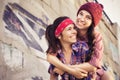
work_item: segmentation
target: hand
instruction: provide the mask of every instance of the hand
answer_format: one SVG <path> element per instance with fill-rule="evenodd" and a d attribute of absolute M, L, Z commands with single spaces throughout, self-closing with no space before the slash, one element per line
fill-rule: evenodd
<path fill-rule="evenodd" d="M 60 74 L 58 75 L 63 75 L 64 73 L 64 71 L 60 70 L 60 69 L 55 67 L 53 71 L 56 73 Z"/>
<path fill-rule="evenodd" d="M 76 78 L 80 79 L 86 77 L 87 77 L 88 73 L 88 72 L 82 69 L 78 68 L 70 68 L 72 69 L 72 73 L 69 73 L 75 76 Z"/>

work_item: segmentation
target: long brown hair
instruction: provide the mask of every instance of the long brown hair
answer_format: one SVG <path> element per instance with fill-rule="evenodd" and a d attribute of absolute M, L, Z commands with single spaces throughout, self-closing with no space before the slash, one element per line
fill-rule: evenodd
<path fill-rule="evenodd" d="M 94 41 L 95 37 L 94 32 L 94 25 L 92 24 L 88 29 L 87 34 L 88 42 L 89 50 L 87 55 L 86 56 L 86 62 L 90 60 L 92 55 L 93 55 L 94 51 L 94 45 L 95 45 Z"/>
<path fill-rule="evenodd" d="M 59 17 L 56 19 L 55 20 L 53 23 L 54 24 L 48 25 L 48 27 L 46 29 L 45 36 L 48 43 L 48 48 L 46 52 L 49 53 L 56 53 L 61 47 L 61 45 L 59 39 L 55 37 L 55 31 L 59 24 L 64 20 L 70 17 L 62 16 L 64 17 Z"/>

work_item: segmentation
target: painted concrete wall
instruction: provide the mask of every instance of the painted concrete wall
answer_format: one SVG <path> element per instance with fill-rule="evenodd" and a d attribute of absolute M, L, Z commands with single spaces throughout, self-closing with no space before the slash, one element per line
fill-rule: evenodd
<path fill-rule="evenodd" d="M 49 64 L 46 60 L 46 54 L 45 52 L 47 48 L 47 44 L 44 36 L 46 27 L 48 24 L 52 23 L 53 20 L 59 16 L 66 16 L 64 15 L 71 17 L 75 22 L 76 12 L 80 5 L 86 2 L 85 0 L 68 0 L 18 0 L 5 0 L 3 1 L 1 0 L 0 7 L 1 7 L 0 12 L 0 20 L 1 18 L 0 26 L 0 57 L 0 80 L 49 80 L 49 75 L 47 69 L 48 71 Z M 103 36 L 105 49 L 104 52 L 103 63 L 112 75 L 115 76 L 119 77 L 120 75 L 119 70 L 120 72 L 120 67 L 119 60 L 120 62 L 118 47 L 118 37 L 116 31 L 118 29 L 117 25 L 110 25 L 105 18 L 105 16 L 103 16 L 103 18 L 100 23 L 98 28 L 97 29 L 101 32 Z"/>

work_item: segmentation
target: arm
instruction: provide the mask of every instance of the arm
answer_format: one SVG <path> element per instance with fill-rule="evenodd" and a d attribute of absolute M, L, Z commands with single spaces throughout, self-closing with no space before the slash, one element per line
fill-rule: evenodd
<path fill-rule="evenodd" d="M 48 53 L 47 56 L 47 61 L 49 62 L 58 68 L 69 73 L 71 73 L 72 72 L 70 67 L 67 66 L 60 61 L 57 57 L 53 55 Z"/>
<path fill-rule="evenodd" d="M 97 68 L 89 63 L 90 62 L 86 62 L 81 64 L 75 65 L 70 66 L 73 68 L 77 67 L 82 69 L 88 72 L 95 72 Z"/>
<path fill-rule="evenodd" d="M 50 55 L 48 52 L 47 57 L 48 62 L 49 62 L 54 65 L 58 68 L 64 71 L 64 72 L 68 72 L 68 73 L 73 75 L 77 78 L 82 78 L 87 76 L 87 72 L 86 71 L 81 69 L 82 68 L 71 68 L 71 67 L 64 64 L 55 56 L 51 54 Z"/>
<path fill-rule="evenodd" d="M 70 74 L 74 72 L 75 71 L 71 69 L 75 68 L 79 68 L 87 71 L 88 72 L 92 72 L 93 70 L 93 73 L 96 69 L 96 67 L 88 63 L 88 62 L 80 64 L 74 65 L 69 66 L 69 67 L 61 62 L 57 57 L 48 53 L 47 56 L 47 58 L 48 62 L 49 62 L 54 65 L 58 68 L 66 72 L 70 73 Z"/>
<path fill-rule="evenodd" d="M 100 33 L 96 32 L 95 35 L 95 47 L 94 45 L 95 49 L 94 47 L 94 53 L 92 57 L 91 58 L 90 62 L 89 63 L 99 69 L 100 68 L 101 68 L 102 57 L 103 55 L 103 51 L 104 45 L 103 47 L 102 37 Z"/>

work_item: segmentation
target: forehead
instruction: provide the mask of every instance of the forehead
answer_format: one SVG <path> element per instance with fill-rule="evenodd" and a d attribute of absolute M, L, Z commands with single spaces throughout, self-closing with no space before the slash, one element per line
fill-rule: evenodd
<path fill-rule="evenodd" d="M 84 10 L 82 10 L 78 13 L 82 13 L 81 12 L 87 15 L 91 16 L 91 15 L 88 11 Z"/>

